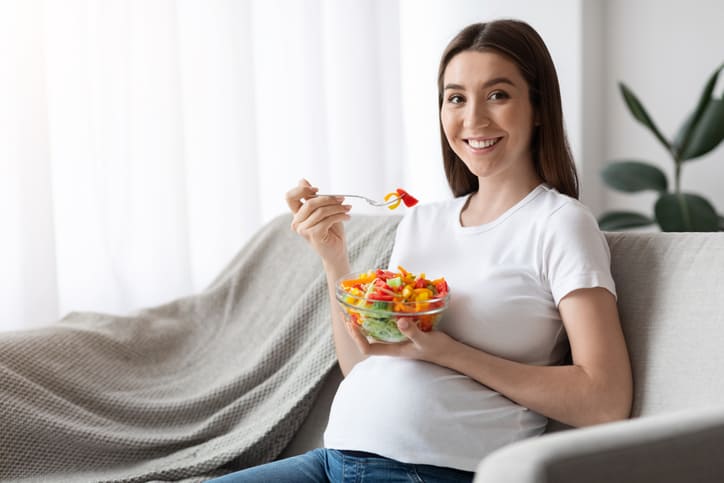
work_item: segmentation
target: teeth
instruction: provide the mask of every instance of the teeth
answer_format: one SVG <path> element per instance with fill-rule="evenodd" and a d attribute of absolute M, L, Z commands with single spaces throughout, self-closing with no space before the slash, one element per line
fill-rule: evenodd
<path fill-rule="evenodd" d="M 495 139 L 490 139 L 481 141 L 472 139 L 468 140 L 468 142 L 472 147 L 477 149 L 490 147 L 491 146 L 495 144 L 499 141 L 499 138 Z"/>

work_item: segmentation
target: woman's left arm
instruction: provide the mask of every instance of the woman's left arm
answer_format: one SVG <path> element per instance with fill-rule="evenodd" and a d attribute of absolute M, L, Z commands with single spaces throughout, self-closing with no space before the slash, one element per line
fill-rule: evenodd
<path fill-rule="evenodd" d="M 584 426 L 628 418 L 631 408 L 633 388 L 630 364 L 614 296 L 605 288 L 587 288 L 573 291 L 560 300 L 559 309 L 570 343 L 573 364 L 558 366 L 538 366 L 521 363 L 495 356 L 454 340 L 441 332 L 421 332 L 412 324 L 401 323 L 400 330 L 411 339 L 409 343 L 397 345 L 371 344 L 354 328 L 349 328 L 363 354 L 386 354 L 423 360 L 453 369 L 487 386 L 519 404 L 546 416 L 572 426 Z"/>

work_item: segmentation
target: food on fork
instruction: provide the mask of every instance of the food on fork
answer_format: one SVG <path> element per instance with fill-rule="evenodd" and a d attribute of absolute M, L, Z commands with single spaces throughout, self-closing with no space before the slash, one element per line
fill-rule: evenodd
<path fill-rule="evenodd" d="M 377 207 L 386 206 L 390 209 L 396 209 L 400 204 L 400 202 L 404 203 L 406 207 L 411 207 L 417 204 L 418 200 L 399 187 L 395 192 L 388 193 L 384 198 L 384 201 L 380 201 L 356 194 L 337 194 L 317 193 L 314 197 L 325 196 L 344 198 L 357 198 L 365 200 L 369 204 Z"/>
<path fill-rule="evenodd" d="M 398 187 L 395 192 L 391 192 L 385 195 L 384 200 L 388 201 L 396 197 L 397 199 L 391 204 L 387 207 L 392 210 L 396 209 L 400 205 L 400 201 L 405 204 L 406 207 L 410 207 L 414 206 L 419 202 L 416 198 L 412 196 L 404 190 Z"/>

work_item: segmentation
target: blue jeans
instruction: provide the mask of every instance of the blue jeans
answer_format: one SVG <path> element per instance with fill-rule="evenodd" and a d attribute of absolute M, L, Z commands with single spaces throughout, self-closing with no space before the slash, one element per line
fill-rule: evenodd
<path fill-rule="evenodd" d="M 451 483 L 472 482 L 475 473 L 448 468 L 429 465 L 409 464 L 376 455 L 319 448 L 301 455 L 276 461 L 229 474 L 211 481 L 215 483 L 237 483 L 241 482 L 270 483 L 317 483 L 322 482 L 345 483 L 380 482 L 419 483 Z"/>

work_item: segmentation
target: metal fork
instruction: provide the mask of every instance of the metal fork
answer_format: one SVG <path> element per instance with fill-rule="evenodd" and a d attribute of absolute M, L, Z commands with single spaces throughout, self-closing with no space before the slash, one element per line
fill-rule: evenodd
<path fill-rule="evenodd" d="M 398 196 L 386 201 L 379 201 L 368 198 L 364 196 L 359 195 L 345 194 L 318 194 L 315 196 L 322 196 L 343 197 L 347 198 L 349 197 L 363 199 L 369 204 L 376 207 L 388 206 L 394 203 L 402 198 L 401 196 Z"/>

